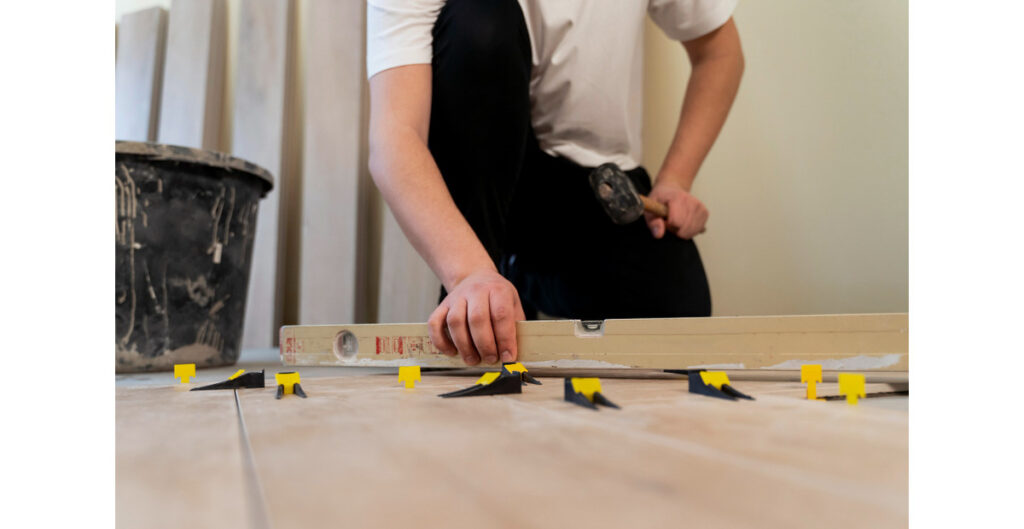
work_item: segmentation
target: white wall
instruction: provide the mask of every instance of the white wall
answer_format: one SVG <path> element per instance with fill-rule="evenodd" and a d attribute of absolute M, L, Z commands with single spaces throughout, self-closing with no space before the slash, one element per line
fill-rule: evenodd
<path fill-rule="evenodd" d="M 710 209 L 708 232 L 696 239 L 705 261 L 711 285 L 715 315 L 907 311 L 908 242 L 907 3 L 903 0 L 746 0 L 734 14 L 746 55 L 746 72 L 735 106 L 722 134 L 697 179 L 694 192 Z M 655 26 L 648 24 L 645 72 L 645 166 L 655 175 L 673 135 L 689 69 L 681 44 L 669 41 Z"/>
<path fill-rule="evenodd" d="M 239 0 L 223 0 L 226 6 L 228 31 L 225 44 L 225 61 L 224 92 L 222 98 L 222 119 L 219 145 L 221 150 L 227 150 L 231 143 L 232 114 L 234 102 L 235 61 L 237 41 Z M 115 0 L 115 23 L 119 23 L 124 14 L 156 6 L 162 7 L 169 11 L 173 0 Z"/>
<path fill-rule="evenodd" d="M 288 246 L 286 253 L 283 318 L 285 324 L 298 324 L 299 289 L 300 251 L 297 244 L 300 236 L 301 222 L 301 164 L 297 158 L 287 161 L 288 169 L 296 180 L 294 192 L 290 193 L 287 206 L 288 217 L 282 225 L 288 230 L 286 238 Z M 222 0 L 226 3 L 228 32 L 226 42 L 225 72 L 220 146 L 223 151 L 231 151 L 234 98 L 240 0 Z M 373 190 L 369 206 L 369 244 L 367 260 L 368 272 L 365 314 L 373 321 L 377 308 L 377 299 L 379 272 L 381 226 L 384 205 L 380 194 Z M 173 0 L 115 0 L 115 24 L 127 13 L 156 6 L 170 10 Z M 301 72 L 293 80 L 297 111 L 301 112 L 304 76 Z M 299 48 L 293 55 L 299 62 L 296 71 L 304 72 L 304 39 L 296 38 L 294 44 Z M 309 0 L 296 0 L 300 12 L 295 21 L 298 36 L 303 32 L 304 11 Z M 291 135 L 298 135 L 301 130 L 301 118 L 292 123 Z M 300 152 L 302 147 L 294 147 L 295 152 Z M 274 175 L 280 182 L 280 175 Z M 364 25 L 360 20 L 360 30 Z"/>

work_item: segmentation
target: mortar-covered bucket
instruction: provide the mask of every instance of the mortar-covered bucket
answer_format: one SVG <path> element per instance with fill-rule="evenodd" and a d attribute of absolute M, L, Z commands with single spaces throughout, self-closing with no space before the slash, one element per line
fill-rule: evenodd
<path fill-rule="evenodd" d="M 115 149 L 116 211 L 116 372 L 170 370 L 175 363 L 195 363 L 198 367 L 235 364 L 239 356 L 259 200 L 271 190 L 274 180 L 266 169 L 222 153 L 160 144 L 116 141 Z"/>

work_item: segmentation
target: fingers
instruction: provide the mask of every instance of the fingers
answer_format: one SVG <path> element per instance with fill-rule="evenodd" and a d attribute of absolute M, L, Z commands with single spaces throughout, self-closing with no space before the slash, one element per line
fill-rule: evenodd
<path fill-rule="evenodd" d="M 519 305 L 518 296 L 513 292 L 507 291 L 492 291 L 489 298 L 491 323 L 493 327 L 496 346 L 502 362 L 513 362 L 517 356 L 517 347 L 515 321 L 526 318 L 522 315 L 522 309 Z M 518 306 L 518 315 L 515 313 Z"/>
<path fill-rule="evenodd" d="M 685 239 L 690 239 L 698 234 L 703 232 L 708 216 L 708 210 L 701 202 L 691 196 L 685 197 L 681 197 L 678 204 L 670 205 L 670 215 L 674 206 L 678 216 L 673 220 L 679 224 L 675 225 L 674 233 L 679 237 Z"/>
<path fill-rule="evenodd" d="M 449 333 L 454 343 L 466 364 L 471 366 L 480 363 L 480 357 L 475 347 L 471 337 L 467 314 L 467 310 L 468 302 L 463 298 L 457 298 L 452 301 L 446 317 L 446 322 Z"/>
<path fill-rule="evenodd" d="M 493 270 L 473 274 L 454 287 L 428 320 L 428 331 L 435 346 L 442 352 L 450 355 L 459 354 L 467 365 L 473 366 L 481 362 L 492 364 L 502 361 L 514 361 L 518 356 L 515 322 L 525 319 L 524 311 L 515 287 Z"/>
<path fill-rule="evenodd" d="M 430 339 L 437 349 L 446 355 L 453 356 L 457 354 L 456 346 L 448 335 L 447 328 L 447 315 L 449 310 L 447 303 L 441 303 L 433 312 L 428 320 L 428 330 Z"/>
<path fill-rule="evenodd" d="M 689 204 L 689 206 L 686 217 L 680 224 L 674 233 L 679 237 L 685 239 L 690 239 L 694 235 L 693 230 L 693 225 L 695 220 L 693 217 L 694 213 Z"/>
<path fill-rule="evenodd" d="M 701 203 L 694 199 L 695 206 L 688 225 L 685 238 L 690 239 L 699 234 L 704 232 L 706 222 L 708 218 L 708 209 Z"/>
<path fill-rule="evenodd" d="M 703 204 L 698 202 L 700 207 L 697 216 L 698 222 L 696 223 L 694 236 L 706 232 L 706 224 L 709 217 L 709 212 L 707 208 Z"/>
<path fill-rule="evenodd" d="M 690 214 L 690 206 L 683 195 L 675 195 L 667 202 L 668 212 L 666 219 L 667 229 L 678 234 L 679 230 L 683 229 L 688 225 Z"/>
<path fill-rule="evenodd" d="M 476 295 L 468 300 L 467 315 L 471 339 L 480 357 L 485 363 L 492 364 L 498 361 L 498 351 L 495 341 L 494 331 L 492 329 L 492 320 L 489 296 L 485 291 Z"/>
<path fill-rule="evenodd" d="M 708 216 L 708 210 L 703 203 L 684 189 L 675 184 L 669 183 L 656 185 L 648 196 L 652 199 L 665 204 L 668 210 L 666 218 L 662 219 L 645 212 L 645 219 L 654 238 L 661 239 L 667 231 L 681 238 L 690 239 L 699 234 L 704 232 Z"/>

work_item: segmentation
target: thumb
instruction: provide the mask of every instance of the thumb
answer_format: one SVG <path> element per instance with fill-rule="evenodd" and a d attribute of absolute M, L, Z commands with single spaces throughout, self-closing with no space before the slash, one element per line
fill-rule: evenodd
<path fill-rule="evenodd" d="M 647 223 L 652 235 L 656 239 L 660 239 L 664 235 L 665 229 L 665 224 L 664 219 L 652 215 L 647 218 Z"/>

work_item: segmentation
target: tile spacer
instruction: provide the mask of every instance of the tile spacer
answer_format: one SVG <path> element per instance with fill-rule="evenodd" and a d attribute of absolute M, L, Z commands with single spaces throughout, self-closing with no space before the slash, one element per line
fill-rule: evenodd
<path fill-rule="evenodd" d="M 194 362 L 189 364 L 174 364 L 174 378 L 178 378 L 182 384 L 187 384 L 191 378 L 195 377 L 196 370 Z"/>
<path fill-rule="evenodd" d="M 858 398 L 866 398 L 865 387 L 865 376 L 862 374 L 842 373 L 838 375 L 839 389 L 839 394 L 846 396 L 847 403 L 855 406 L 858 402 Z"/>
<path fill-rule="evenodd" d="M 806 392 L 807 400 L 817 400 L 816 389 L 816 384 L 822 382 L 822 366 L 819 364 L 805 364 L 801 366 L 801 382 L 807 384 Z"/>
<path fill-rule="evenodd" d="M 399 366 L 398 379 L 400 382 L 404 382 L 405 388 L 410 389 L 415 388 L 415 382 L 421 380 L 421 370 L 420 366 Z"/>

